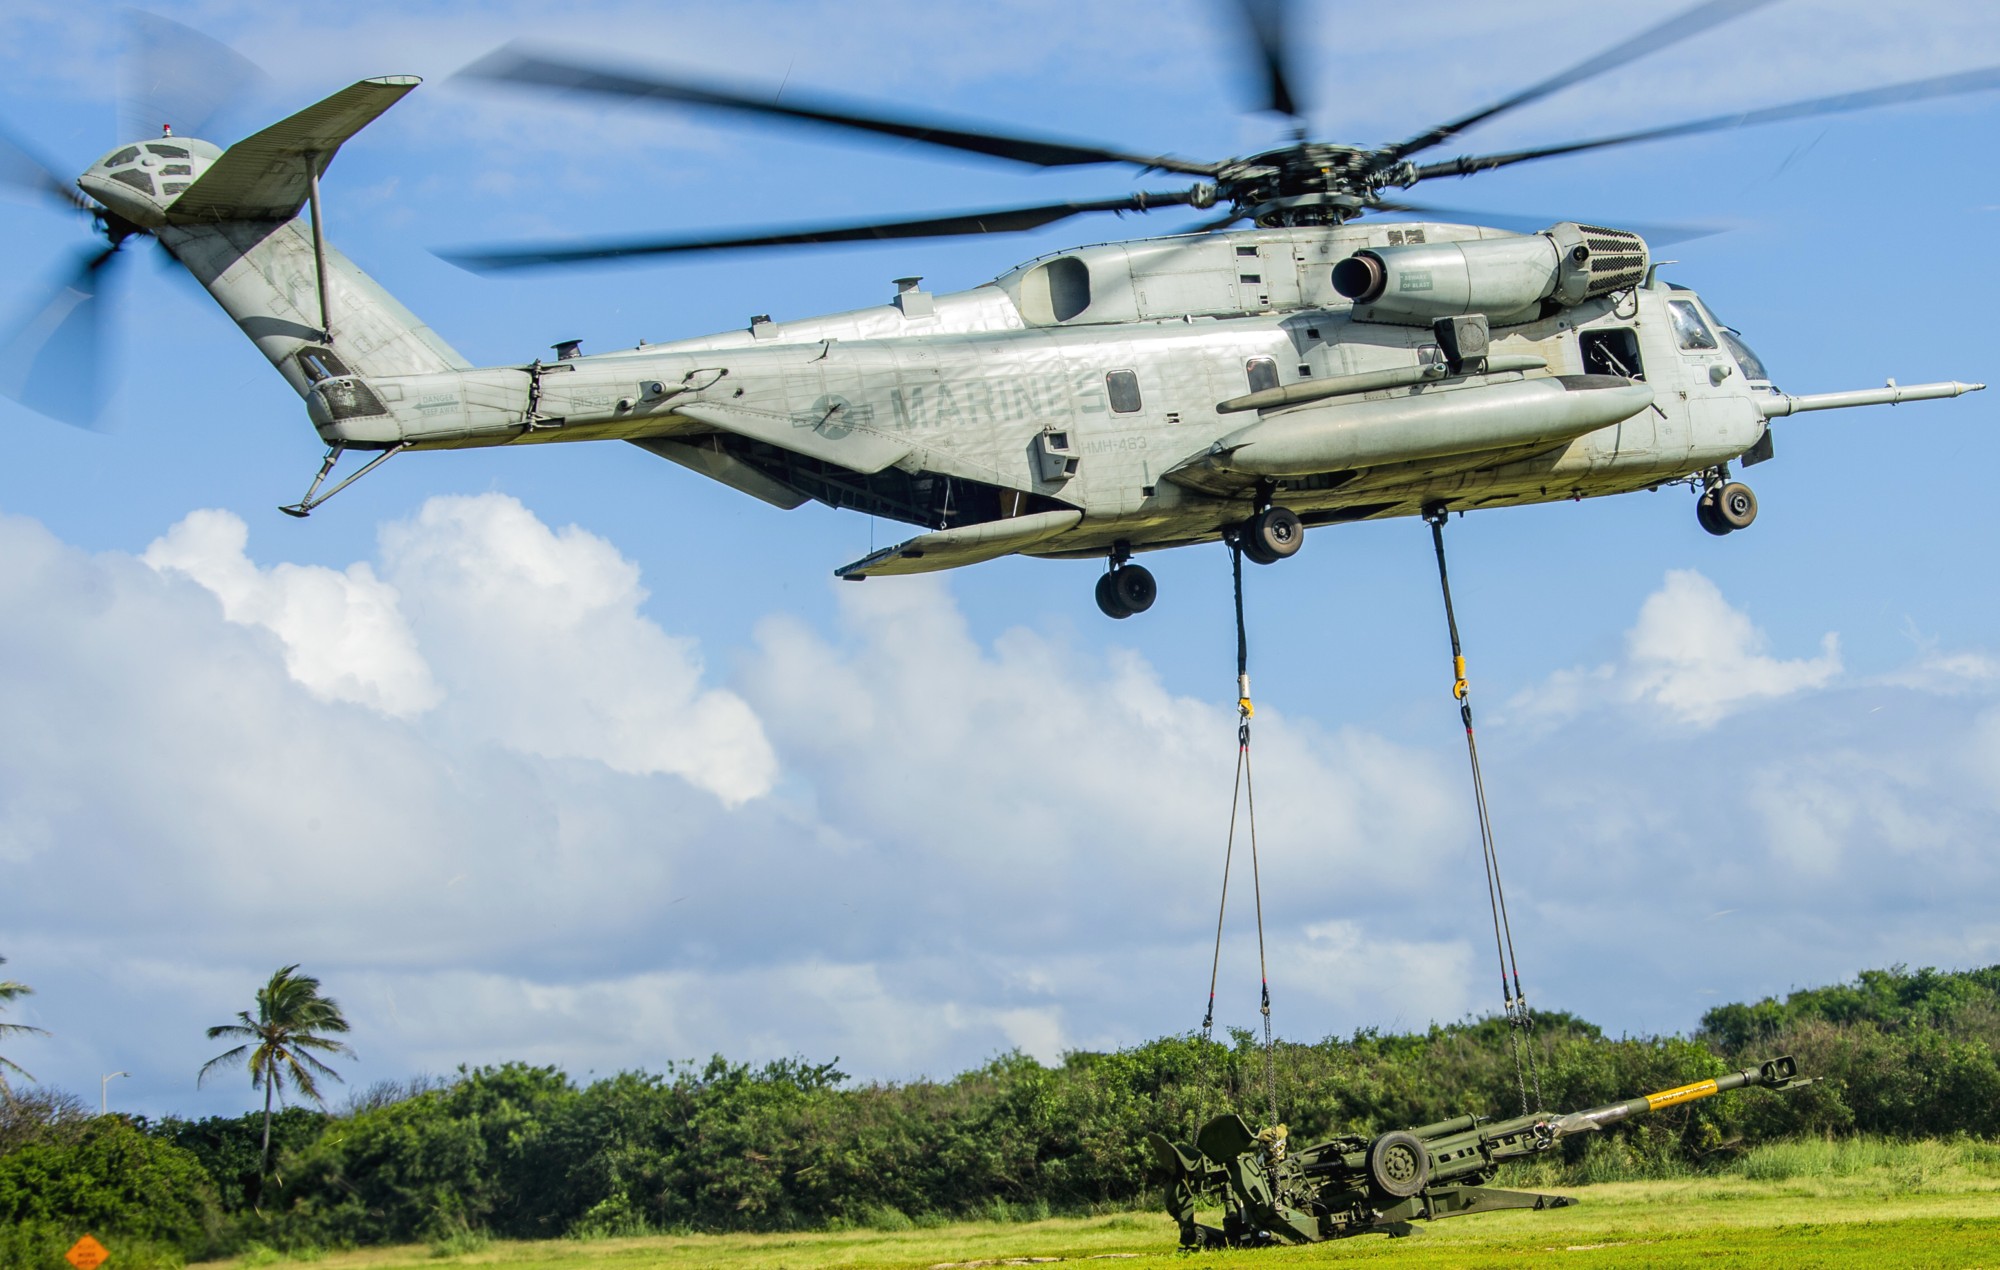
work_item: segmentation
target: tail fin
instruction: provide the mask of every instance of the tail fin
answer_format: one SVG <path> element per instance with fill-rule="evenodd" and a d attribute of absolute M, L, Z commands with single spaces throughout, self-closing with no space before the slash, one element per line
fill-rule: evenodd
<path fill-rule="evenodd" d="M 212 295 L 301 395 L 307 395 L 313 383 L 331 376 L 395 376 L 470 369 L 470 364 L 353 263 L 330 246 L 315 243 L 315 234 L 297 218 L 339 146 L 418 85 L 417 77 L 399 76 L 361 81 L 229 148 L 200 168 L 198 177 L 162 208 L 154 234 Z"/>

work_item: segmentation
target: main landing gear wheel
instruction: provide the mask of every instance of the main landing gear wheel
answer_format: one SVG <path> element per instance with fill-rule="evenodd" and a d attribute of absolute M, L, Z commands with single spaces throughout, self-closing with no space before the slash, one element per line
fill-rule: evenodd
<path fill-rule="evenodd" d="M 1295 512 L 1280 506 L 1271 506 L 1259 512 L 1242 526 L 1240 540 L 1243 553 L 1256 563 L 1269 564 L 1296 554 L 1303 543 L 1304 526 Z"/>
<path fill-rule="evenodd" d="M 1697 504 L 1697 517 L 1702 527 L 1710 533 L 1720 536 L 1748 527 L 1756 518 L 1758 506 L 1755 496 L 1748 486 L 1738 482 L 1727 482 L 1703 494 Z"/>
<path fill-rule="evenodd" d="M 1754 494 L 1747 485 L 1737 482 L 1729 482 L 1716 491 L 1715 511 L 1717 519 L 1731 531 L 1746 528 L 1753 523 L 1757 515 L 1758 505 Z"/>
<path fill-rule="evenodd" d="M 1095 597 L 1100 610 L 1108 617 L 1122 619 L 1147 611 L 1157 598 L 1157 584 L 1150 571 L 1141 566 L 1125 564 L 1102 575 L 1096 584 Z"/>

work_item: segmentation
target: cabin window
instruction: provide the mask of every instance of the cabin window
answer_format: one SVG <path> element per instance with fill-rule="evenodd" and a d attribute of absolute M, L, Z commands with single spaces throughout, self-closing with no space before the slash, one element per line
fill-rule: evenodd
<path fill-rule="evenodd" d="M 140 152 L 137 147 L 126 147 L 115 154 L 105 161 L 106 167 L 114 167 L 130 163 L 138 157 Z"/>
<path fill-rule="evenodd" d="M 1279 384 L 1279 375 L 1274 359 L 1267 357 L 1250 358 L 1246 363 L 1246 374 L 1250 391 L 1257 392 L 1278 388 Z"/>
<path fill-rule="evenodd" d="M 1644 375 L 1636 333 L 1631 328 L 1616 327 L 1582 332 L 1579 340 L 1586 374 L 1609 375 L 1636 380 L 1643 379 Z"/>
<path fill-rule="evenodd" d="M 1082 314 L 1091 304 L 1090 272 L 1084 261 L 1075 257 L 1061 257 L 1036 268 L 1023 278 L 1021 286 L 1021 305 L 1024 317 L 1030 324 L 1045 325 L 1068 321 Z"/>
<path fill-rule="evenodd" d="M 1684 350 L 1716 350 L 1718 346 L 1717 340 L 1693 302 L 1688 300 L 1674 299 L 1668 301 L 1669 313 L 1678 346 Z"/>
<path fill-rule="evenodd" d="M 1106 378 L 1107 393 L 1111 410 L 1117 413 L 1134 413 L 1142 409 L 1142 400 L 1136 373 L 1130 370 L 1115 370 L 1107 373 Z"/>
<path fill-rule="evenodd" d="M 154 190 L 150 176 L 144 172 L 133 170 L 111 172 L 112 179 L 148 194 L 153 194 Z"/>
<path fill-rule="evenodd" d="M 179 159 L 186 159 L 190 157 L 189 151 L 183 147 L 157 144 L 148 144 L 145 148 L 153 154 L 164 158 Z"/>

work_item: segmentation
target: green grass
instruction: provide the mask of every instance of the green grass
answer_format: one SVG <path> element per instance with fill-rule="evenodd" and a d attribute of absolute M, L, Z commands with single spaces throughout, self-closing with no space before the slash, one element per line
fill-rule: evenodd
<path fill-rule="evenodd" d="M 1105 1266 L 1250 1267 L 1381 1262 L 1415 1269 L 1555 1264 L 1580 1267 L 2000 1267 L 2000 1146 L 1968 1141 L 1896 1143 L 1863 1140 L 1774 1144 L 1755 1149 L 1718 1172 L 1667 1179 L 1562 1187 L 1579 1205 L 1545 1212 L 1505 1212 L 1420 1225 L 1407 1240 L 1370 1236 L 1309 1247 L 1180 1255 L 1172 1222 L 1160 1212 L 1030 1221 L 926 1222 L 885 1210 L 875 1228 L 764 1235 L 656 1236 L 480 1244 L 417 1246 L 314 1255 L 321 1270 L 431 1270 L 443 1264 L 518 1270 L 696 1270 L 803 1270 L 808 1267 L 925 1270 L 947 1264 L 1048 1257 Z M 269 1252 L 213 1269 L 276 1264 Z M 1537 1183 L 1519 1172 L 1499 1184 L 1527 1188 Z"/>

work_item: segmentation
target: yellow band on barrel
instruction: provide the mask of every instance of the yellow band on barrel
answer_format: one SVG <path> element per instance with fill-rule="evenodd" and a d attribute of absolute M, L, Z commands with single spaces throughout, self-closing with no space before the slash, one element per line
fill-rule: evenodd
<path fill-rule="evenodd" d="M 1707 1097 L 1717 1092 L 1717 1083 L 1713 1078 L 1645 1096 L 1650 1111 Z"/>

